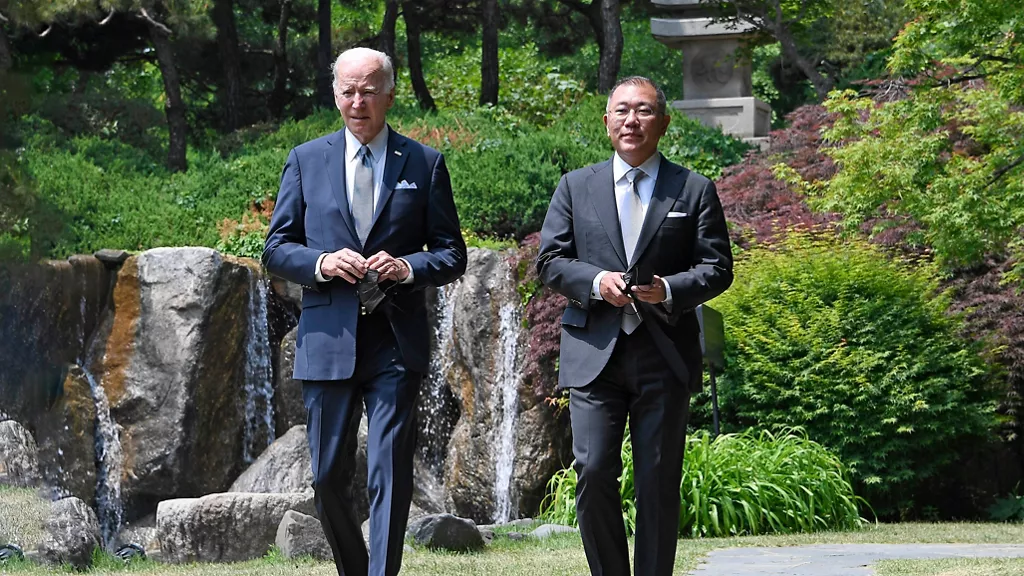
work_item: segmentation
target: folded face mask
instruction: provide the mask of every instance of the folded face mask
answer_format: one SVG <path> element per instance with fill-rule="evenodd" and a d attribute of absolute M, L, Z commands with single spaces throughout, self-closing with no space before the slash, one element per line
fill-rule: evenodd
<path fill-rule="evenodd" d="M 367 314 L 371 314 L 387 299 L 387 293 L 378 282 L 379 274 L 376 270 L 368 270 L 363 278 L 358 280 L 356 287 L 357 294 L 360 301 Z"/>

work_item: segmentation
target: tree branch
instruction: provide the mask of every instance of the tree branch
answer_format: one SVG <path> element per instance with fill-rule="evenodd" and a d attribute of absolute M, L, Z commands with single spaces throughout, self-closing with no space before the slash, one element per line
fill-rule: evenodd
<path fill-rule="evenodd" d="M 1 11 L 0 14 L 0 21 L 4 22 L 5 23 L 9 23 L 10 21 Z"/>
<path fill-rule="evenodd" d="M 100 26 L 104 26 L 111 21 L 115 14 L 115 10 L 111 7 L 109 14 L 102 20 L 99 23 Z"/>
<path fill-rule="evenodd" d="M 172 31 L 165 25 L 157 21 L 151 17 L 145 8 L 140 8 L 140 13 L 143 19 L 169 36 L 172 34 Z"/>
<path fill-rule="evenodd" d="M 36 35 L 40 38 L 44 38 L 50 34 L 52 30 L 52 25 L 47 25 L 46 29 L 42 32 Z"/>
<path fill-rule="evenodd" d="M 1014 161 L 996 170 L 991 178 L 985 185 L 986 188 L 990 186 L 1002 178 L 1005 174 L 1024 163 L 1024 155 L 1021 155 Z"/>

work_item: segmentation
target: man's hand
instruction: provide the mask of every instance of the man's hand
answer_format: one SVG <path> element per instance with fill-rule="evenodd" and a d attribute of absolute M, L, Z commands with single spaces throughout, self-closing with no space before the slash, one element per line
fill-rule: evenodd
<path fill-rule="evenodd" d="M 608 272 L 601 278 L 600 285 L 600 293 L 603 300 L 617 307 L 622 307 L 631 302 L 631 298 L 626 291 L 626 285 L 622 278 L 623 272 Z"/>
<path fill-rule="evenodd" d="M 655 304 L 663 302 L 666 298 L 666 292 L 664 280 L 660 277 L 654 274 L 652 283 L 647 285 L 640 285 L 632 287 L 633 295 L 639 301 L 651 304 Z"/>
<path fill-rule="evenodd" d="M 388 280 L 400 282 L 405 280 L 409 275 L 410 271 L 407 265 L 404 261 L 393 257 L 386 252 L 380 251 L 369 258 L 367 261 L 369 268 L 377 271 L 380 275 L 380 280 Z"/>
<path fill-rule="evenodd" d="M 339 277 L 352 284 L 354 284 L 365 275 L 367 268 L 367 260 L 357 253 L 347 248 L 328 254 L 323 258 L 320 268 L 321 275 L 326 278 L 335 277 Z"/>

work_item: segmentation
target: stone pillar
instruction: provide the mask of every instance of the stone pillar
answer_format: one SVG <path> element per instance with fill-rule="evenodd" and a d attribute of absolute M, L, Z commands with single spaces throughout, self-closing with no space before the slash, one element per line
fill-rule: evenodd
<path fill-rule="evenodd" d="M 724 132 L 761 146 L 766 146 L 771 122 L 771 110 L 767 104 L 753 97 L 751 64 L 736 53 L 754 31 L 751 25 L 740 23 L 715 22 L 713 8 L 700 0 L 651 0 L 655 6 L 664 9 L 664 17 L 651 18 L 651 30 L 655 38 L 670 47 L 683 51 L 683 99 L 670 102 L 672 107 L 710 126 L 720 126 Z"/>

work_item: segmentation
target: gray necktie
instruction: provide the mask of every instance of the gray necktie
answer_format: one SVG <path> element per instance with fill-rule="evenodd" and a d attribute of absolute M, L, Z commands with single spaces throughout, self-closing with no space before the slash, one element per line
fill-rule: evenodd
<path fill-rule="evenodd" d="M 623 214 L 620 216 L 624 243 L 628 262 L 632 262 L 635 250 L 643 224 L 645 216 L 638 188 L 637 182 L 647 175 L 637 167 L 626 173 L 630 192 L 623 205 Z M 638 327 L 642 320 L 637 307 L 632 304 L 627 304 L 623 311 L 621 329 L 629 335 Z"/>
<path fill-rule="evenodd" d="M 357 154 L 361 161 L 354 167 L 354 186 L 351 210 L 358 238 L 361 244 L 365 244 L 371 228 L 373 216 L 373 155 L 369 148 L 363 145 Z"/>

